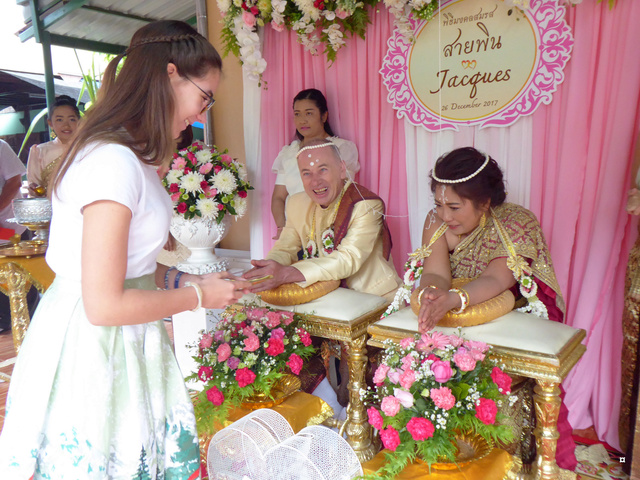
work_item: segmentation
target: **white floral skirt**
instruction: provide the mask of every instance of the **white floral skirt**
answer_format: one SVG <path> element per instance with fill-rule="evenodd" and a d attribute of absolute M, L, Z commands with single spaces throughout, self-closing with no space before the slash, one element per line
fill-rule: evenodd
<path fill-rule="evenodd" d="M 85 315 L 78 283 L 56 279 L 41 300 L 21 348 L 10 384 L 4 428 L 0 437 L 0 479 L 51 479 L 199 479 L 200 458 L 193 408 L 162 321 L 133 326 L 101 327 L 92 325 Z"/>

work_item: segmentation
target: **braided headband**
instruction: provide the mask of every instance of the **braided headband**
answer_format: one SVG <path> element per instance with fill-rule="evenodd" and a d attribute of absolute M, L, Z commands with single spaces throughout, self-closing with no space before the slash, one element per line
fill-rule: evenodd
<path fill-rule="evenodd" d="M 134 49 L 140 46 L 155 43 L 171 43 L 186 40 L 193 38 L 197 38 L 199 34 L 180 34 L 182 35 L 163 36 L 151 37 L 147 39 L 144 39 L 136 43 L 129 46 L 123 55 L 127 55 Z"/>
<path fill-rule="evenodd" d="M 447 184 L 453 184 L 462 183 L 467 181 L 478 175 L 486 166 L 489 162 L 490 158 L 488 154 L 484 153 L 485 159 L 483 164 L 473 173 L 465 177 L 458 179 L 442 179 L 438 177 L 435 172 L 436 166 L 435 164 L 432 170 L 432 179 L 440 183 Z"/>
<path fill-rule="evenodd" d="M 296 159 L 297 157 L 298 159 L 302 152 L 308 150 L 321 148 L 331 146 L 338 147 L 332 142 L 328 141 L 328 142 L 316 145 L 302 147 L 298 152 L 296 155 Z"/>

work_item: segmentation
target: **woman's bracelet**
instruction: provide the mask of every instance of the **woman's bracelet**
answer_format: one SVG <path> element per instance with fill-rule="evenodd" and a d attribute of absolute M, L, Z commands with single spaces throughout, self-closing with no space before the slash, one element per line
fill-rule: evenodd
<path fill-rule="evenodd" d="M 461 306 L 457 311 L 453 311 L 451 312 L 455 314 L 459 314 L 463 313 L 468 306 L 469 304 L 469 296 L 467 292 L 463 289 L 454 288 L 449 290 L 449 292 L 452 292 L 458 294 L 461 300 Z"/>
<path fill-rule="evenodd" d="M 202 290 L 199 284 L 191 282 L 186 282 L 184 287 L 194 287 L 194 288 L 196 292 L 198 301 L 197 306 L 193 309 L 190 311 L 194 312 L 198 311 L 202 306 Z"/>
<path fill-rule="evenodd" d="M 422 289 L 418 295 L 418 305 L 421 306 L 421 301 L 423 293 L 424 295 L 425 290 L 429 288 L 436 289 L 438 288 L 434 285 L 428 285 Z"/>
<path fill-rule="evenodd" d="M 175 277 L 174 282 L 174 287 L 175 289 L 179 288 L 179 283 L 180 279 L 185 272 L 179 270 Z"/>
<path fill-rule="evenodd" d="M 171 271 L 177 270 L 177 268 L 175 267 L 170 267 L 166 272 L 164 278 L 164 284 L 165 290 L 168 290 L 169 288 L 169 276 Z"/>

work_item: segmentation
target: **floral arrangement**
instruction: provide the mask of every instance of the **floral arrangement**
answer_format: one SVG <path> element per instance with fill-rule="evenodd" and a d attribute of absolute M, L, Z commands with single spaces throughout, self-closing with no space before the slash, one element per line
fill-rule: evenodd
<path fill-rule="evenodd" d="M 197 216 L 205 218 L 215 219 L 219 224 L 226 214 L 235 215 L 241 217 L 247 212 L 247 192 L 253 188 L 248 181 L 246 167 L 229 156 L 226 150 L 220 153 L 215 146 L 211 149 L 207 148 L 201 143 L 196 141 L 188 147 L 175 153 L 169 170 L 161 181 L 171 196 L 175 212 L 183 216 L 187 219 L 191 219 Z"/>
<path fill-rule="evenodd" d="M 239 308 L 226 309 L 222 314 L 215 331 L 204 333 L 197 344 L 192 346 L 198 353 L 193 357 L 199 366 L 198 371 L 187 378 L 188 381 L 201 382 L 203 388 L 195 405 L 197 418 L 201 419 L 210 427 L 217 421 L 224 420 L 230 407 L 239 405 L 245 399 L 258 394 L 271 395 L 272 387 L 286 374 L 299 374 L 303 367 L 304 361 L 315 352 L 310 335 L 306 330 L 298 326 L 299 316 L 294 313 L 249 305 Z"/>
<path fill-rule="evenodd" d="M 232 52 L 239 57 L 250 78 L 259 80 L 266 67 L 266 61 L 262 58 L 260 40 L 256 28 L 270 24 L 275 31 L 282 32 L 286 29 L 295 31 L 301 44 L 314 55 L 319 53 L 320 44 L 324 44 L 324 52 L 330 62 L 335 61 L 337 51 L 345 45 L 345 34 L 356 35 L 364 39 L 367 26 L 370 22 L 366 6 L 374 6 L 380 0 L 216 0 L 224 20 L 224 25 L 222 35 L 225 46 L 225 53 Z"/>
<path fill-rule="evenodd" d="M 513 434 L 510 428 L 500 424 L 501 418 L 499 407 L 505 402 L 514 403 L 516 398 L 510 395 L 511 379 L 487 355 L 491 347 L 483 342 L 465 340 L 459 331 L 453 335 L 446 335 L 437 331 L 404 339 L 397 344 L 387 340 L 381 362 L 374 374 L 375 389 L 367 391 L 365 397 L 376 405 L 368 409 L 369 423 L 379 431 L 384 448 L 395 453 L 387 455 L 387 463 L 376 474 L 375 478 L 394 479 L 408 463 L 419 457 L 429 465 L 446 459 L 453 462 L 456 457 L 455 438 L 457 434 L 470 432 L 481 436 L 491 444 L 496 441 L 505 442 L 512 440 Z"/>

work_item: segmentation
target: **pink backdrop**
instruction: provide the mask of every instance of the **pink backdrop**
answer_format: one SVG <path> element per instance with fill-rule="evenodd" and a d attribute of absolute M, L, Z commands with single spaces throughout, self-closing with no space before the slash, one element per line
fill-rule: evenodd
<path fill-rule="evenodd" d="M 533 116 L 533 159 L 530 206 L 540 219 L 551 249 L 560 285 L 568 305 L 567 324 L 587 330 L 587 353 L 565 383 L 567 403 L 573 428 L 585 428 L 593 424 L 600 438 L 616 447 L 620 374 L 621 318 L 624 275 L 628 250 L 636 235 L 624 210 L 633 140 L 640 128 L 640 64 L 637 53 L 640 42 L 640 1 L 619 0 L 616 8 L 610 12 L 605 2 L 588 1 L 569 9 L 567 19 L 575 39 L 574 51 L 565 72 L 566 78 L 549 106 L 541 106 Z M 272 163 L 282 146 L 293 139 L 292 99 L 301 89 L 314 87 L 324 91 L 328 99 L 331 125 L 339 136 L 356 141 L 362 167 L 358 180 L 385 200 L 394 242 L 393 258 L 400 271 L 410 249 L 407 209 L 404 125 L 387 102 L 379 71 L 393 24 L 385 8 L 381 6 L 367 32 L 367 40 L 349 40 L 333 66 L 328 68 L 322 56 L 314 57 L 304 51 L 292 33 L 278 33 L 265 28 L 264 56 L 269 64 L 263 77 L 267 86 L 262 92 L 261 149 L 263 172 L 270 172 Z M 269 201 L 275 178 L 274 174 L 264 174 L 261 179 L 265 233 L 265 251 L 270 248 L 275 228 L 270 212 Z"/>

